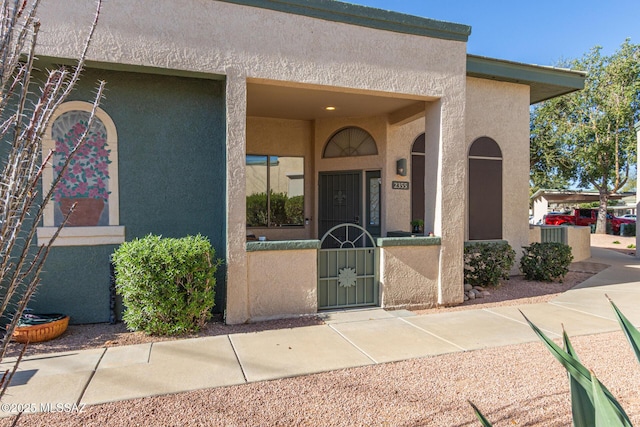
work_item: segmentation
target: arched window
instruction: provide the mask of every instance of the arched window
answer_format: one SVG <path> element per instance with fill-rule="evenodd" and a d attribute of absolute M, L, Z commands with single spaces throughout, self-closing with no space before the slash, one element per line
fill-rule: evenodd
<path fill-rule="evenodd" d="M 357 127 L 349 127 L 338 131 L 328 140 L 323 153 L 323 158 L 349 157 L 356 156 L 377 155 L 378 153 L 376 144 L 372 136 L 366 131 Z"/>
<path fill-rule="evenodd" d="M 469 213 L 469 240 L 489 240 L 502 239 L 502 197 L 502 152 L 497 142 L 488 137 L 480 137 L 472 143 L 469 153 Z"/>
<path fill-rule="evenodd" d="M 425 134 L 423 133 L 416 138 L 412 146 L 411 155 L 411 220 L 425 220 Z"/>
<path fill-rule="evenodd" d="M 115 124 L 104 110 L 98 108 L 92 125 L 87 134 L 87 138 L 72 158 L 65 172 L 61 172 L 71 150 L 76 146 L 87 127 L 92 105 L 86 102 L 72 101 L 61 105 L 54 114 L 43 140 L 43 159 L 52 151 L 53 154 L 43 174 L 43 188 L 46 193 L 58 175 L 63 174 L 44 213 L 43 226 L 38 229 L 39 244 L 46 244 L 71 208 L 75 203 L 75 209 L 54 245 L 88 245 L 121 243 L 124 239 L 124 228 L 119 226 L 118 162 L 117 135 Z"/>

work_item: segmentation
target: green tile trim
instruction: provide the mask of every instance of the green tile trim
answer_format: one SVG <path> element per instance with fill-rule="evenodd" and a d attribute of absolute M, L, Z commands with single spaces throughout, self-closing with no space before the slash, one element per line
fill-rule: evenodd
<path fill-rule="evenodd" d="M 636 131 L 640 131 L 640 122 L 636 122 L 638 123 L 635 123 L 634 127 Z"/>
<path fill-rule="evenodd" d="M 475 240 L 473 241 L 465 241 L 464 244 L 465 247 L 470 246 L 476 244 L 490 244 L 501 245 L 508 244 L 508 241 L 504 240 Z"/>
<path fill-rule="evenodd" d="M 407 34 L 466 42 L 471 32 L 471 27 L 467 25 L 434 20 L 375 8 L 351 4 L 333 0 L 217 0 L 229 3 L 266 9 L 330 21 Z"/>
<path fill-rule="evenodd" d="M 263 251 L 273 251 L 296 250 L 319 249 L 320 245 L 320 240 L 287 240 L 283 241 L 254 241 L 246 242 L 246 252 Z"/>
<path fill-rule="evenodd" d="M 441 246 L 441 237 L 428 237 L 393 237 L 377 238 L 377 247 L 387 247 L 410 246 Z"/>

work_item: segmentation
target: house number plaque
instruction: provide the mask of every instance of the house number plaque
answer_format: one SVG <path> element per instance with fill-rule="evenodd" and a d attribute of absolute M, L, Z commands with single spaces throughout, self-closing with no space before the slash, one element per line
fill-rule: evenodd
<path fill-rule="evenodd" d="M 407 190 L 409 190 L 409 182 L 399 181 L 392 181 L 392 189 Z"/>

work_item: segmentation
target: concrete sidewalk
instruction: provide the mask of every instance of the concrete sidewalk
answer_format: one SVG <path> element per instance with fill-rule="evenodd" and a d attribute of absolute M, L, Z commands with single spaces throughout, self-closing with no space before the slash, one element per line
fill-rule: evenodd
<path fill-rule="evenodd" d="M 7 416 L 21 409 L 30 412 L 45 411 L 57 405 L 88 405 L 207 388 L 227 386 L 435 355 L 529 342 L 537 339 L 518 311 L 522 311 L 553 338 L 560 337 L 562 323 L 571 336 L 617 331 L 619 327 L 604 293 L 608 294 L 631 321 L 640 326 L 640 260 L 606 249 L 592 248 L 592 261 L 612 266 L 548 303 L 419 315 L 403 310 L 387 312 L 381 309 L 357 310 L 323 313 L 325 325 L 183 340 L 32 356 L 22 361 L 0 409 L 0 416 Z M 1 369 L 11 367 L 8 359 Z"/>

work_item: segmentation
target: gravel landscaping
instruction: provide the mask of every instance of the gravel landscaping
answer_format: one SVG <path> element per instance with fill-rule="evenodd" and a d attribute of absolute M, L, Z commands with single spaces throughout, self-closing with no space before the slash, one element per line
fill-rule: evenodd
<path fill-rule="evenodd" d="M 571 424 L 568 382 L 565 372 L 540 342 L 474 351 L 343 370 L 294 378 L 119 402 L 87 407 L 80 413 L 37 414 L 21 417 L 19 425 L 30 426 L 273 426 L 366 426 L 464 426 L 479 425 L 467 401 L 472 400 L 496 426 L 566 426 Z M 584 364 L 591 369 L 619 400 L 634 424 L 640 424 L 640 367 L 621 332 L 575 337 L 572 341 Z M 597 263 L 575 263 L 563 283 L 546 284 L 526 282 L 519 276 L 505 282 L 497 289 L 488 288 L 489 295 L 471 300 L 460 306 L 419 311 L 420 314 L 547 301 L 607 267 Z M 73 326 L 61 337 L 51 342 L 31 345 L 30 354 L 158 341 L 157 337 L 128 332 L 122 325 Z M 303 317 L 294 319 L 235 326 L 212 323 L 198 336 L 225 334 L 301 326 L 322 323 L 317 317 Z M 615 236 L 592 236 L 592 244 L 622 251 L 634 239 Z M 0 420 L 0 426 L 10 425 L 10 419 Z"/>

